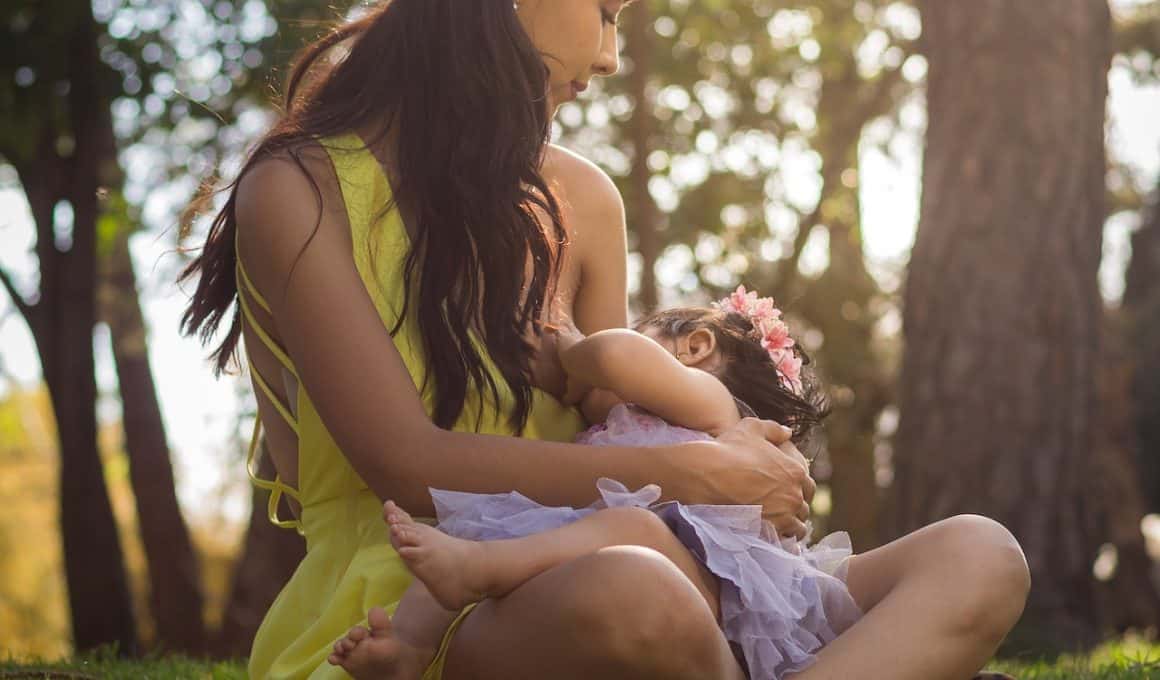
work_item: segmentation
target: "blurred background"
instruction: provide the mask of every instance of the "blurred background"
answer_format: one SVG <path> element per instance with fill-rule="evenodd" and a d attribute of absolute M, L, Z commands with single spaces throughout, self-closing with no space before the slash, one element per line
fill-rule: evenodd
<path fill-rule="evenodd" d="M 559 110 L 553 138 L 600 164 L 619 184 L 627 205 L 633 311 L 712 299 L 741 283 L 776 298 L 828 386 L 834 413 L 816 441 L 815 536 L 846 529 L 861 552 L 939 518 L 970 511 L 996 518 L 1017 534 L 1031 563 L 1034 585 L 1028 609 L 1006 650 L 1046 652 L 1084 648 L 1131 630 L 1154 636 L 1160 616 L 1160 191 L 1160 3 L 1136 0 L 946 1 L 830 0 L 640 0 L 622 19 L 622 71 Z M 176 331 L 187 296 L 173 280 L 208 226 L 200 221 L 184 239 L 178 227 L 182 210 L 201 182 L 233 177 L 244 152 L 273 119 L 277 93 L 296 49 L 359 7 L 302 0 L 6 0 L 0 8 L 0 515 L 0 655 L 56 658 L 112 642 L 123 652 L 176 651 L 225 657 L 245 655 L 260 616 L 303 553 L 299 537 L 267 525 L 264 494 L 250 491 L 243 460 L 255 408 L 246 379 L 213 379 L 205 348 Z"/>

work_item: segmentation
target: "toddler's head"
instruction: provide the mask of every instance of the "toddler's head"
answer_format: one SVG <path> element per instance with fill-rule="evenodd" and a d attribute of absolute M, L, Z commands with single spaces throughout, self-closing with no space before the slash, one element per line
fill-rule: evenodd
<path fill-rule="evenodd" d="M 752 410 L 757 417 L 776 421 L 792 428 L 794 440 L 800 442 L 828 413 L 826 401 L 809 366 L 810 358 L 788 335 L 788 330 L 770 298 L 760 298 L 741 287 L 734 294 L 711 307 L 688 307 L 659 311 L 637 323 L 634 329 L 661 343 L 686 363 L 714 374 L 727 388 L 734 397 Z"/>

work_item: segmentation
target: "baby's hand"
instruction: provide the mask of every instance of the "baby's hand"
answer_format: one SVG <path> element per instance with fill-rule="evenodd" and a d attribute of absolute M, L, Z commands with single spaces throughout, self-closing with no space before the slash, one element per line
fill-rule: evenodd
<path fill-rule="evenodd" d="M 566 376 L 566 388 L 564 394 L 560 397 L 560 401 L 567 406 L 573 406 L 583 401 L 592 389 L 592 386 L 587 384 L 580 380 L 571 376 Z"/>
<path fill-rule="evenodd" d="M 527 340 L 533 347 L 533 354 L 530 364 L 532 385 L 551 394 L 558 399 L 562 397 L 567 386 L 567 378 L 559 359 L 559 350 L 557 346 L 557 334 L 545 327 L 538 337 L 531 334 L 527 335 Z"/>
<path fill-rule="evenodd" d="M 571 318 L 565 316 L 561 316 L 554 319 L 550 325 L 546 327 L 556 334 L 556 348 L 558 353 L 562 354 L 585 338 L 584 334 L 577 328 Z"/>

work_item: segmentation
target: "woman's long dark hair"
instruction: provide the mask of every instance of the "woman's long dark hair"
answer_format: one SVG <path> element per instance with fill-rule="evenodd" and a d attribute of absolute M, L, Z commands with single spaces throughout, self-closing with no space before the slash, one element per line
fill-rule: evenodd
<path fill-rule="evenodd" d="M 567 239 L 559 206 L 540 169 L 551 127 L 547 103 L 548 69 L 524 31 L 509 0 L 386 0 L 357 20 L 342 25 L 306 48 L 297 60 L 287 86 L 283 115 L 255 148 L 228 190 L 228 200 L 213 220 L 203 250 L 180 275 L 183 281 L 199 275 L 196 290 L 182 320 L 182 332 L 209 342 L 236 300 L 235 204 L 237 183 L 255 164 L 274 155 L 290 155 L 310 178 L 321 210 L 321 192 L 300 158 L 301 151 L 321 138 L 371 128 L 394 132 L 394 206 L 407 206 L 412 243 L 404 269 L 406 305 L 391 334 L 398 332 L 407 313 L 416 313 L 428 367 L 424 382 L 433 377 L 437 400 L 433 420 L 439 427 L 451 428 L 463 410 L 469 388 L 489 393 L 499 405 L 499 390 L 471 336 L 476 333 L 515 397 L 510 423 L 519 431 L 526 424 L 531 402 L 529 329 L 539 334 L 539 319 L 552 299 Z M 219 373 L 227 368 L 236 351 L 242 325 L 236 307 L 228 332 L 212 355 Z M 329 64 L 337 46 L 348 53 Z M 415 310 L 409 309 L 416 283 Z"/>

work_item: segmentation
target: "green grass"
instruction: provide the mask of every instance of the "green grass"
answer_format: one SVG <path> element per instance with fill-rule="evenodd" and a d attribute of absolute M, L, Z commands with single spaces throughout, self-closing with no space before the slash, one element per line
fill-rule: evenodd
<path fill-rule="evenodd" d="M 245 680 L 246 674 L 243 662 L 210 662 L 193 660 L 181 657 L 165 657 L 131 660 L 121 659 L 109 652 L 101 652 L 64 662 L 38 663 L 0 661 L 0 680 L 87 680 L 91 679 L 110 680 Z"/>
<path fill-rule="evenodd" d="M 83 657 L 72 661 L 47 664 L 34 664 L 0 661 L 0 680 L 87 680 L 91 678 L 105 680 L 165 680 L 169 679 L 210 680 L 240 680 L 246 677 L 243 662 L 204 662 L 175 657 L 135 660 L 116 659 L 110 652 Z M 1026 661 L 997 660 L 988 665 L 988 669 L 1007 672 L 1022 680 L 1147 680 L 1160 679 L 1160 644 L 1127 637 L 1100 647 L 1087 655 L 1066 655 L 1050 661 Z"/>
<path fill-rule="evenodd" d="M 1151 680 L 1160 678 L 1160 644 L 1130 637 L 1107 643 L 1085 655 L 1064 655 L 1052 660 L 1029 661 L 998 660 L 988 665 L 988 669 L 1004 671 L 1022 680 Z"/>

